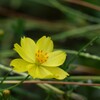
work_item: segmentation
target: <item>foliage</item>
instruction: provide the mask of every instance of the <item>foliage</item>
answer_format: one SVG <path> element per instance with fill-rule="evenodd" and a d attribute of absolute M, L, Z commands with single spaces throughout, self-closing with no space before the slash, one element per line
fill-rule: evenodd
<path fill-rule="evenodd" d="M 100 76 L 99 78 L 100 72 L 100 0 L 0 0 L 0 79 L 1 83 L 0 86 L 0 100 L 21 100 L 25 99 L 32 100 L 45 100 L 98 100 L 100 99 Z M 13 47 L 14 43 L 19 43 L 22 36 L 30 37 L 36 41 L 44 35 L 46 36 L 50 36 L 54 42 L 55 49 L 59 49 L 64 50 L 67 54 L 67 58 L 64 64 L 60 67 L 64 70 L 68 72 L 70 76 L 63 80 L 59 81 L 55 79 L 35 80 L 28 76 L 27 77 L 27 73 L 19 73 L 12 71 L 12 67 L 10 65 L 11 60 L 18 57 L 17 53 L 13 51 Z"/>

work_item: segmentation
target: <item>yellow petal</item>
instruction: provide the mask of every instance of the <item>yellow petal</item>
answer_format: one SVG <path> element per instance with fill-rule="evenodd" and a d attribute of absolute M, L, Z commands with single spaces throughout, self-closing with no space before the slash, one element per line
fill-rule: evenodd
<path fill-rule="evenodd" d="M 66 56 L 65 52 L 61 51 L 54 51 L 56 52 L 49 53 L 49 56 L 46 62 L 41 65 L 51 67 L 56 67 L 62 65 L 64 62 L 66 58 Z"/>
<path fill-rule="evenodd" d="M 36 44 L 37 44 L 38 50 L 42 50 L 47 52 L 51 52 L 53 49 L 53 42 L 50 37 L 43 36 L 43 37 L 38 40 Z"/>
<path fill-rule="evenodd" d="M 37 78 L 41 79 L 50 78 L 53 76 L 52 73 L 47 70 L 43 67 L 39 66 L 35 66 L 35 65 L 29 69 L 28 72 L 33 78 Z"/>
<path fill-rule="evenodd" d="M 15 47 L 14 50 L 25 60 L 32 63 L 35 62 L 35 53 L 36 47 L 35 43 L 32 39 L 28 38 L 25 38 L 25 37 L 21 39 L 21 45 L 20 47 L 17 43 L 13 46 Z"/>
<path fill-rule="evenodd" d="M 15 71 L 18 72 L 24 72 L 28 70 L 28 67 L 30 63 L 29 63 L 22 59 L 15 59 L 11 61 L 10 66 L 13 66 Z"/>
<path fill-rule="evenodd" d="M 69 74 L 60 68 L 58 67 L 49 68 L 51 67 L 45 67 L 45 69 L 46 69 L 53 74 L 53 77 L 57 79 L 61 80 L 67 77 L 68 75 L 69 77 Z"/>

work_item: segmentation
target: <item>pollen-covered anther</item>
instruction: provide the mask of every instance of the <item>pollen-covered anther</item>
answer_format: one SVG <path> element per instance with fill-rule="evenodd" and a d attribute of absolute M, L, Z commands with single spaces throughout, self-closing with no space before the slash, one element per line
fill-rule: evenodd
<path fill-rule="evenodd" d="M 48 57 L 48 53 L 41 50 L 38 50 L 36 53 L 36 59 L 39 63 L 43 63 L 47 61 Z"/>

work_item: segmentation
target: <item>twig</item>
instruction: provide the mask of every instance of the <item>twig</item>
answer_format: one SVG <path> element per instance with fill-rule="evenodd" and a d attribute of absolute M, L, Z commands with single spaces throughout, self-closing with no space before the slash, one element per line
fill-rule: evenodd
<path fill-rule="evenodd" d="M 100 62 L 100 56 L 95 55 L 83 52 L 82 52 L 78 55 L 86 58 L 94 59 L 95 60 L 99 60 Z M 78 53 L 78 51 L 72 50 L 64 50 L 66 53 L 71 54 L 77 55 Z"/>
<path fill-rule="evenodd" d="M 18 82 L 14 85 L 10 87 L 4 89 L 0 89 L 0 91 L 2 91 L 6 89 L 8 89 L 8 90 L 13 88 L 23 83 L 30 75 L 27 75 L 24 79 Z M 3 83 L 5 82 L 4 80 Z M 1 82 L 2 82 L 2 81 L 1 80 Z"/>
<path fill-rule="evenodd" d="M 7 71 L 11 71 L 12 69 L 12 68 L 5 66 L 1 64 L 0 65 L 0 69 Z M 26 77 L 28 75 L 25 73 L 19 73 L 15 71 L 12 71 L 15 73 Z"/>
<path fill-rule="evenodd" d="M 16 17 L 25 18 L 32 19 L 34 18 L 30 16 L 22 13 L 17 12 L 11 9 L 8 9 L 4 7 L 0 7 L 0 14 L 5 15 L 3 16 Z"/>
<path fill-rule="evenodd" d="M 10 72 L 11 74 L 12 71 L 12 70 L 8 72 L 3 78 L 4 79 L 2 79 L 0 84 L 3 84 L 4 80 L 6 80 L 6 79 Z"/>
<path fill-rule="evenodd" d="M 73 82 L 69 82 L 55 81 L 46 81 L 32 80 L 27 80 L 29 81 L 25 81 L 22 83 L 31 84 L 46 84 L 44 83 L 53 84 L 61 84 L 70 85 L 74 85 L 87 86 L 100 86 L 100 84 L 98 83 L 87 83 Z M 17 80 L 13 81 L 4 81 L 5 84 L 13 84 L 20 83 L 20 81 L 15 81 Z"/>
<path fill-rule="evenodd" d="M 56 8 L 62 12 L 66 15 L 68 15 L 68 14 L 72 16 L 74 15 L 75 16 L 89 21 L 100 23 L 100 19 L 89 15 L 82 12 L 74 9 L 70 7 L 66 6 L 62 4 L 57 0 L 49 0 L 50 3 Z"/>
<path fill-rule="evenodd" d="M 96 81 L 100 81 L 100 76 L 71 76 L 67 78 L 71 79 L 69 80 L 78 81 L 85 81 L 89 80 Z M 11 81 L 15 80 L 19 80 L 19 81 L 25 78 L 25 76 L 15 76 L 11 77 L 13 76 L 9 76 L 5 79 L 8 81 L 10 80 Z M 3 77 L 0 77 L 0 81 L 2 81 Z M 27 79 L 31 80 L 33 78 L 30 77 Z"/>
<path fill-rule="evenodd" d="M 67 25 L 65 21 L 55 21 L 57 22 L 52 21 L 48 21 L 44 19 L 36 18 L 30 15 L 28 15 L 24 13 L 18 12 L 14 10 L 5 8 L 6 7 L 0 7 L 0 15 L 2 15 L 10 18 L 16 18 L 15 19 L 8 19 L 6 19 L 8 20 L 4 19 L 4 23 L 6 21 L 7 24 L 8 22 L 7 26 L 9 24 L 10 25 L 11 23 L 11 26 L 13 22 L 16 22 L 16 20 L 15 20 L 17 18 L 24 19 L 25 19 L 25 29 L 29 29 L 28 30 L 35 27 L 35 28 L 39 28 L 45 30 L 49 30 L 55 32 L 61 32 L 61 30 L 72 29 L 70 28 L 75 27 L 71 25 Z M 2 20 L 3 22 L 3 19 Z"/>
<path fill-rule="evenodd" d="M 95 10 L 100 11 L 100 7 L 96 5 L 91 4 L 91 3 L 80 0 L 63 0 L 70 3 L 72 3 L 83 6 L 90 8 Z"/>
<path fill-rule="evenodd" d="M 100 76 L 70 76 L 69 79 L 75 81 L 86 81 L 90 80 L 94 82 L 95 81 L 100 81 Z"/>
<path fill-rule="evenodd" d="M 68 67 L 75 59 L 76 58 L 80 55 L 80 53 L 90 45 L 95 41 L 100 38 L 99 36 L 95 36 L 94 38 L 85 45 L 79 50 L 77 55 L 73 56 L 71 60 L 70 58 L 70 61 L 66 64 L 66 68 L 68 68 Z"/>
<path fill-rule="evenodd" d="M 58 34 L 53 35 L 52 38 L 54 40 L 60 40 L 65 39 L 72 36 L 77 36 L 81 34 L 82 36 L 82 34 L 85 35 L 86 35 L 87 32 L 89 32 L 95 31 L 100 29 L 100 24 L 95 24 L 97 25 L 90 25 L 82 27 L 69 30 L 62 32 Z M 100 37 L 99 33 L 98 36 L 99 37 Z M 92 33 L 90 33 L 90 34 L 91 34 Z"/>

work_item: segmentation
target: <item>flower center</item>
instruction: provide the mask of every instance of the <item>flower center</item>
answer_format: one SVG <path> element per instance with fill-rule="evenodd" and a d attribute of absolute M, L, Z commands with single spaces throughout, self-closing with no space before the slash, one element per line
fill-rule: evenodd
<path fill-rule="evenodd" d="M 41 64 L 42 63 L 46 62 L 48 58 L 48 54 L 45 52 L 41 50 L 38 50 L 36 53 L 36 61 Z"/>

